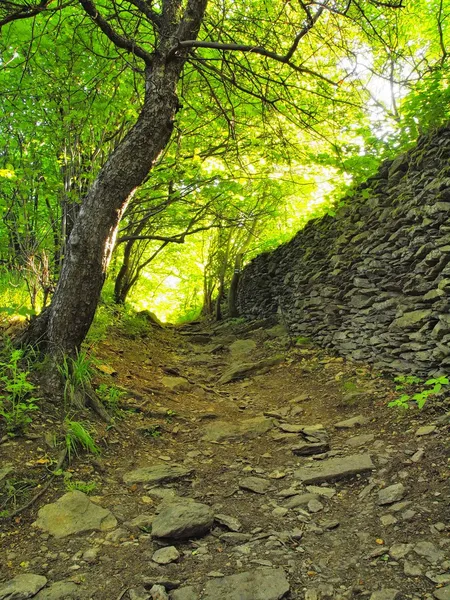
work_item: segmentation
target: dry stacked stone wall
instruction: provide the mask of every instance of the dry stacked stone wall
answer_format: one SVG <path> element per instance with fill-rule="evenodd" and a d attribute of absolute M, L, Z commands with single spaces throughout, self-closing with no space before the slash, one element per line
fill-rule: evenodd
<path fill-rule="evenodd" d="M 309 337 L 321 346 L 353 359 L 370 362 L 381 369 L 425 375 L 450 371 L 450 125 L 427 136 L 423 136 L 412 150 L 382 165 L 377 174 L 362 185 L 335 218 L 329 216 L 311 222 L 290 241 L 270 253 L 259 255 L 243 271 L 238 294 L 238 303 L 241 314 L 251 318 L 260 318 L 281 312 L 293 335 Z"/>

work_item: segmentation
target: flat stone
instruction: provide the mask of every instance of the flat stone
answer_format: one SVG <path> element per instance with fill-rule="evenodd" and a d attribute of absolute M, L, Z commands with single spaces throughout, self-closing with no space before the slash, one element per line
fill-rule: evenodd
<path fill-rule="evenodd" d="M 302 442 L 291 447 L 293 454 L 300 456 L 307 456 L 324 453 L 330 451 L 330 446 L 328 442 L 310 443 Z"/>
<path fill-rule="evenodd" d="M 446 586 L 441 588 L 434 591 L 434 597 L 438 600 L 450 600 L 450 586 Z"/>
<path fill-rule="evenodd" d="M 207 582 L 202 600 L 280 600 L 289 592 L 290 586 L 282 568 L 257 568 L 250 572 L 245 572 L 221 578 L 222 579 L 214 579 Z"/>
<path fill-rule="evenodd" d="M 80 587 L 74 583 L 69 581 L 60 581 L 55 583 L 54 583 L 48 587 L 41 590 L 32 600 L 78 600 L 80 597 Z"/>
<path fill-rule="evenodd" d="M 166 588 L 162 585 L 154 585 L 149 591 L 151 600 L 169 600 L 169 596 L 165 589 Z"/>
<path fill-rule="evenodd" d="M 254 340 L 248 339 L 238 339 L 229 346 L 230 351 L 233 358 L 243 357 L 252 353 L 255 349 L 257 344 Z"/>
<path fill-rule="evenodd" d="M 214 518 L 216 522 L 223 526 L 228 528 L 230 531 L 237 532 L 242 528 L 242 524 L 237 518 L 230 516 L 222 514 L 216 514 Z"/>
<path fill-rule="evenodd" d="M 413 577 L 417 577 L 422 575 L 422 568 L 419 566 L 407 560 L 405 560 L 404 565 L 404 573 L 406 576 Z"/>
<path fill-rule="evenodd" d="M 162 509 L 155 517 L 152 524 L 152 535 L 157 538 L 180 539 L 187 539 L 193 537 L 198 537 L 205 534 L 211 529 L 214 518 L 214 514 L 210 507 L 204 504 L 188 500 L 180 500 L 179 502 L 167 504 Z"/>
<path fill-rule="evenodd" d="M 423 426 L 418 429 L 417 430 L 415 434 L 418 437 L 429 435 L 435 432 L 437 428 L 437 427 L 433 425 L 429 425 L 427 426 Z"/>
<path fill-rule="evenodd" d="M 310 485 L 312 486 L 306 486 L 307 491 L 313 494 L 314 494 L 328 498 L 331 498 L 335 496 L 337 492 L 335 488 L 316 486 Z"/>
<path fill-rule="evenodd" d="M 199 596 L 194 587 L 192 586 L 186 586 L 173 591 L 170 594 L 170 600 L 199 600 Z"/>
<path fill-rule="evenodd" d="M 255 477 L 247 477 L 239 482 L 239 487 L 243 489 L 251 491 L 255 493 L 261 494 L 265 494 L 271 486 L 271 482 L 267 480 L 261 478 Z"/>
<path fill-rule="evenodd" d="M 319 512 L 323 510 L 324 506 L 323 505 L 318 499 L 314 498 L 309 501 L 307 506 L 309 511 L 310 512 L 314 514 Z"/>
<path fill-rule="evenodd" d="M 398 483 L 379 490 L 378 495 L 378 505 L 384 505 L 393 504 L 403 499 L 406 492 L 405 488 L 402 483 Z"/>
<path fill-rule="evenodd" d="M 0 584 L 0 600 L 25 600 L 34 596 L 46 585 L 47 581 L 46 577 L 29 573 L 31 574 L 22 574 L 18 575 L 11 580 L 3 584 Z"/>
<path fill-rule="evenodd" d="M 132 485 L 138 483 L 156 483 L 154 484 L 166 483 L 177 480 L 190 475 L 193 473 L 193 469 L 189 469 L 185 467 L 177 465 L 170 465 L 163 463 L 137 469 L 126 473 L 123 477 L 123 481 L 128 485 Z"/>
<path fill-rule="evenodd" d="M 426 541 L 422 541 L 417 543 L 414 547 L 414 552 L 418 555 L 424 558 L 433 565 L 440 561 L 444 560 L 445 555 L 443 551 L 439 550 L 433 543 Z"/>
<path fill-rule="evenodd" d="M 167 546 L 156 551 L 152 556 L 152 560 L 158 564 L 165 565 L 170 563 L 175 562 L 179 559 L 180 555 L 176 547 L 172 546 Z"/>
<path fill-rule="evenodd" d="M 318 496 L 313 493 L 305 493 L 303 494 L 299 494 L 292 497 L 283 505 L 289 509 L 295 508 L 299 506 L 306 506 L 312 500 L 317 500 Z"/>
<path fill-rule="evenodd" d="M 393 515 L 389 514 L 385 515 L 380 516 L 380 520 L 383 526 L 390 526 L 395 524 L 399 521 Z"/>
<path fill-rule="evenodd" d="M 424 310 L 418 310 L 409 312 L 398 318 L 393 321 L 390 328 L 410 329 L 422 322 L 427 320 L 431 316 L 432 311 L 428 309 Z"/>
<path fill-rule="evenodd" d="M 359 447 L 367 445 L 375 439 L 375 435 L 373 434 L 361 434 L 363 435 L 354 436 L 348 439 L 345 443 L 350 446 L 353 447 Z"/>
<path fill-rule="evenodd" d="M 128 591 L 129 600 L 152 600 L 152 598 L 149 593 L 145 588 L 144 586 L 141 586 L 137 588 L 130 588 Z"/>
<path fill-rule="evenodd" d="M 105 531 L 116 528 L 117 520 L 110 511 L 95 504 L 83 493 L 79 491 L 73 491 L 64 495 L 54 503 L 46 505 L 38 511 L 38 519 L 32 525 L 41 529 L 57 538 L 63 538 L 70 535 L 94 530 L 99 531 Z"/>
<path fill-rule="evenodd" d="M 216 421 L 208 424 L 204 429 L 204 435 L 202 439 L 206 441 L 216 442 L 224 440 L 253 439 L 267 432 L 273 428 L 273 423 L 272 419 L 261 417 L 249 418 L 236 423 L 224 421 Z"/>
<path fill-rule="evenodd" d="M 349 429 L 364 425 L 368 423 L 369 419 L 362 415 L 358 415 L 353 417 L 339 422 L 334 425 L 335 428 L 340 429 Z"/>
<path fill-rule="evenodd" d="M 403 543 L 398 543 L 393 545 L 389 549 L 389 556 L 394 560 L 399 560 L 405 557 L 413 548 L 413 544 Z"/>
<path fill-rule="evenodd" d="M 400 593 L 400 591 L 392 588 L 383 588 L 383 589 L 373 592 L 370 597 L 370 600 L 396 600 Z"/>
<path fill-rule="evenodd" d="M 225 371 L 219 380 L 219 384 L 224 384 L 239 380 L 251 375 L 268 370 L 271 367 L 281 363 L 285 359 L 282 357 L 273 357 L 265 359 L 255 363 L 234 364 L 226 371 Z"/>
<path fill-rule="evenodd" d="M 183 377 L 169 376 L 164 376 L 161 381 L 162 385 L 167 388 L 173 391 L 189 391 L 192 387 L 188 380 Z"/>
<path fill-rule="evenodd" d="M 311 484 L 343 479 L 370 471 L 375 468 L 370 456 L 367 454 L 358 454 L 349 456 L 329 459 L 322 461 L 318 464 L 314 464 L 310 467 L 303 467 L 294 472 L 294 477 L 301 480 L 305 484 L 311 483 Z"/>

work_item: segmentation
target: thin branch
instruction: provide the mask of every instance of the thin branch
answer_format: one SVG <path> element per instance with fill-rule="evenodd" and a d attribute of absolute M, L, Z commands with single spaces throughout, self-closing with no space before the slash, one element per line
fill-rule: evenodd
<path fill-rule="evenodd" d="M 118 47 L 128 51 L 129 52 L 142 59 L 146 64 L 150 63 L 152 59 L 152 55 L 141 47 L 133 40 L 120 34 L 114 29 L 111 26 L 105 18 L 101 16 L 92 0 L 79 0 L 80 3 L 85 11 L 94 22 L 109 39 Z"/>

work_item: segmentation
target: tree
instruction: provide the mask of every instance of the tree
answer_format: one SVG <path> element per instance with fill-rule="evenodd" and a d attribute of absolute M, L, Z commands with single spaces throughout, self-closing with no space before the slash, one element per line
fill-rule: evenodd
<path fill-rule="evenodd" d="M 69 11 L 75 27 L 86 25 L 86 16 L 111 41 L 133 70 L 138 70 L 143 77 L 145 93 L 137 120 L 107 159 L 86 194 L 66 245 L 65 257 L 57 286 L 50 307 L 41 314 L 29 329 L 26 337 L 29 342 L 41 341 L 51 353 L 72 352 L 80 347 L 93 318 L 115 242 L 119 222 L 131 198 L 147 176 L 159 155 L 169 142 L 180 105 L 177 93 L 177 86 L 187 61 L 203 79 L 233 86 L 241 95 L 263 103 L 265 110 L 277 109 L 287 121 L 299 124 L 319 122 L 321 116 L 307 99 L 315 94 L 334 105 L 345 96 L 345 69 L 339 64 L 352 50 L 347 28 L 355 28 L 362 17 L 369 19 L 398 7 L 401 3 L 369 1 L 364 11 L 357 1 L 335 2 L 330 0 L 293 3 L 279 1 L 268 4 L 249 0 L 241 6 L 222 0 L 212 3 L 206 16 L 207 0 L 162 0 L 161 8 L 150 0 L 109 1 L 95 3 L 91 0 L 70 1 L 65 4 L 49 0 L 32 3 L 28 1 L 3 3 L 0 24 L 11 27 L 25 18 L 46 16 L 50 22 L 59 11 Z M 196 39 L 202 26 L 202 39 Z"/>

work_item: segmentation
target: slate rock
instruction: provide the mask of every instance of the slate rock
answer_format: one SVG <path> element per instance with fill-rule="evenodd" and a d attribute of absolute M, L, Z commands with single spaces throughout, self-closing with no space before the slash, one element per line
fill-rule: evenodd
<path fill-rule="evenodd" d="M 393 545 L 389 549 L 389 555 L 392 559 L 397 561 L 405 557 L 413 548 L 413 544 L 403 543 L 398 543 Z"/>
<path fill-rule="evenodd" d="M 128 485 L 132 485 L 138 483 L 153 483 L 158 484 L 171 482 L 193 474 L 193 470 L 179 465 L 170 465 L 161 463 L 137 469 L 126 473 L 123 477 L 123 481 Z"/>
<path fill-rule="evenodd" d="M 330 446 L 328 442 L 310 443 L 305 442 L 301 442 L 301 443 L 291 447 L 293 454 L 300 456 L 307 456 L 324 453 L 330 451 Z"/>
<path fill-rule="evenodd" d="M 18 575 L 11 580 L 3 584 L 0 584 L 0 600 L 25 600 L 34 596 L 46 585 L 47 581 L 46 577 L 29 573 L 31 574 L 22 574 Z"/>
<path fill-rule="evenodd" d="M 443 560 L 445 556 L 443 551 L 439 550 L 433 543 L 426 541 L 422 541 L 417 543 L 414 547 L 414 552 L 418 555 L 424 558 L 432 564 L 436 563 Z"/>
<path fill-rule="evenodd" d="M 161 381 L 162 385 L 167 388 L 173 391 L 190 391 L 192 386 L 187 379 L 183 377 L 171 376 L 164 376 Z"/>
<path fill-rule="evenodd" d="M 273 428 L 273 420 L 263 417 L 254 417 L 256 418 L 246 419 L 236 423 L 224 421 L 216 421 L 209 424 L 205 427 L 203 441 L 216 441 L 242 439 L 253 439 L 267 432 Z"/>
<path fill-rule="evenodd" d="M 198 537 L 205 534 L 211 529 L 214 519 L 214 514 L 210 507 L 204 504 L 188 500 L 180 500 L 179 502 L 166 504 L 154 519 L 152 525 L 152 535 L 157 538 L 180 539 L 187 539 L 193 537 Z"/>
<path fill-rule="evenodd" d="M 371 600 L 396 600 L 400 593 L 400 591 L 392 588 L 383 588 L 380 590 L 376 591 L 371 594 L 370 599 Z"/>
<path fill-rule="evenodd" d="M 328 498 L 331 498 L 335 496 L 337 492 L 335 488 L 316 486 L 310 485 L 312 486 L 306 486 L 307 491 L 313 494 L 314 494 Z"/>
<path fill-rule="evenodd" d="M 0 489 L 5 482 L 8 475 L 12 472 L 13 472 L 13 468 L 12 464 L 8 463 L 7 463 L 0 468 Z"/>
<path fill-rule="evenodd" d="M 276 356 L 253 363 L 248 363 L 233 365 L 226 371 L 223 374 L 219 380 L 219 384 L 224 384 L 239 380 L 244 378 L 267 370 L 271 367 L 281 363 L 285 358 Z"/>
<path fill-rule="evenodd" d="M 172 546 L 168 546 L 160 549 L 155 552 L 152 557 L 152 560 L 158 564 L 163 565 L 169 564 L 175 562 L 179 559 L 180 555 L 176 547 Z"/>
<path fill-rule="evenodd" d="M 242 479 L 239 483 L 239 487 L 246 490 L 251 491 L 258 494 L 265 494 L 271 486 L 271 482 L 262 478 L 256 477 L 249 477 Z"/>
<path fill-rule="evenodd" d="M 435 432 L 437 428 L 437 427 L 433 425 L 429 425 L 427 426 L 423 426 L 418 429 L 417 430 L 415 434 L 418 437 L 429 435 Z"/>
<path fill-rule="evenodd" d="M 46 505 L 38 511 L 38 518 L 33 525 L 43 530 L 56 538 L 63 538 L 70 535 L 90 531 L 105 531 L 116 528 L 117 522 L 116 518 L 110 511 L 95 504 L 83 493 L 79 491 L 74 491 L 65 494 L 54 503 Z"/>
<path fill-rule="evenodd" d="M 363 435 L 354 436 L 348 439 L 345 443 L 350 446 L 355 448 L 358 447 L 367 445 L 375 439 L 375 435 L 373 434 L 361 434 Z"/>
<path fill-rule="evenodd" d="M 257 568 L 250 572 L 246 572 L 211 580 L 206 583 L 204 594 L 201 600 L 280 600 L 289 592 L 290 586 L 282 568 Z"/>
<path fill-rule="evenodd" d="M 311 484 L 344 479 L 359 474 L 365 473 L 375 468 L 370 456 L 367 454 L 359 454 L 343 457 L 333 458 L 322 461 L 318 464 L 314 464 L 310 467 L 302 467 L 294 472 L 294 477 L 300 480 L 305 484 Z"/>
<path fill-rule="evenodd" d="M 378 505 L 386 505 L 393 504 L 403 499 L 406 492 L 405 488 L 402 483 L 397 483 L 380 490 L 379 489 L 378 496 Z"/>
<path fill-rule="evenodd" d="M 170 600 L 199 600 L 199 596 L 194 587 L 192 586 L 186 586 L 173 591 L 170 594 Z"/>
<path fill-rule="evenodd" d="M 166 591 L 164 586 L 160 585 L 154 585 L 150 590 L 150 596 L 151 600 L 169 600 L 169 597 L 167 592 Z"/>
<path fill-rule="evenodd" d="M 48 587 L 41 590 L 37 595 L 33 597 L 33 600 L 78 600 L 80 597 L 80 587 L 74 583 L 69 581 L 61 581 L 54 583 Z"/>
<path fill-rule="evenodd" d="M 223 526 L 228 528 L 231 532 L 239 532 L 242 527 L 242 525 L 238 519 L 234 517 L 222 514 L 216 514 L 214 518 L 216 522 Z"/>
<path fill-rule="evenodd" d="M 239 358 L 252 353 L 256 347 L 256 341 L 249 339 L 238 339 L 229 346 L 231 354 L 234 358 Z"/>
<path fill-rule="evenodd" d="M 128 591 L 129 600 L 151 600 L 151 597 L 149 593 L 145 588 L 144 586 L 141 586 L 137 588 L 130 588 Z"/>
<path fill-rule="evenodd" d="M 364 425 L 368 423 L 369 419 L 362 415 L 358 415 L 353 417 L 339 422 L 334 425 L 335 428 L 340 429 L 349 429 Z"/>
<path fill-rule="evenodd" d="M 318 496 L 314 493 L 306 493 L 302 494 L 298 494 L 294 496 L 290 497 L 284 505 L 285 507 L 290 509 L 306 505 L 312 500 L 317 500 Z"/>
<path fill-rule="evenodd" d="M 434 597 L 438 600 L 450 600 L 450 586 L 445 586 L 434 591 Z"/>

